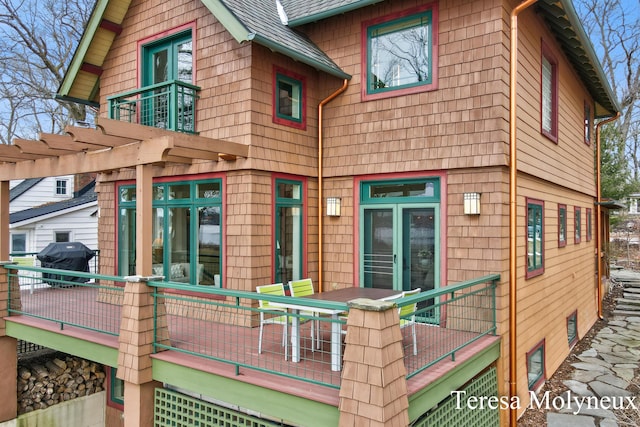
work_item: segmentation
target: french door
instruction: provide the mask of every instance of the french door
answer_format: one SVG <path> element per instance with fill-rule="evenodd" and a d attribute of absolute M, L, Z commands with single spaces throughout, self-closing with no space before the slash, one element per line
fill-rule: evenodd
<path fill-rule="evenodd" d="M 387 205 L 368 205 L 362 208 L 363 225 L 361 243 L 361 283 L 366 287 L 392 289 L 405 291 L 420 288 L 422 292 L 435 289 L 439 282 L 439 210 L 437 204 L 389 204 Z M 426 315 L 424 320 L 437 320 L 437 309 Z M 434 301 L 427 301 L 425 305 L 431 305 Z"/>

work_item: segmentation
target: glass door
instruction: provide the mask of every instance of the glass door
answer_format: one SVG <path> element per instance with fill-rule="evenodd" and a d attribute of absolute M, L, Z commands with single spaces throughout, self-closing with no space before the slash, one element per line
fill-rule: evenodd
<path fill-rule="evenodd" d="M 406 291 L 420 288 L 422 292 L 432 290 L 438 287 L 439 279 L 439 212 L 437 205 L 425 206 L 410 204 L 391 204 L 384 206 L 367 206 L 362 209 L 363 227 L 362 239 L 361 278 L 362 286 L 367 287 L 391 289 Z M 421 321 L 436 322 L 438 317 L 438 309 L 422 312 Z M 429 300 L 421 304 L 421 309 L 433 305 L 436 300 Z"/>

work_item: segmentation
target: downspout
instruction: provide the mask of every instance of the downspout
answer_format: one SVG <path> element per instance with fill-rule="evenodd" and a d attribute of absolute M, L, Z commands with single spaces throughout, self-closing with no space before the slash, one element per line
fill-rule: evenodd
<path fill-rule="evenodd" d="M 517 395 L 517 306 L 517 289 L 516 260 L 517 252 L 516 248 L 517 208 L 517 166 L 516 159 L 517 149 L 516 145 L 517 139 L 516 133 L 517 123 L 516 100 L 518 45 L 518 15 L 538 0 L 526 0 L 514 8 L 511 13 L 510 52 L 510 91 L 509 95 L 510 111 L 509 123 L 510 131 L 509 200 L 510 204 L 509 213 L 509 237 L 510 241 L 509 264 L 509 379 L 510 383 L 509 392 L 511 402 Z M 517 410 L 516 405 L 510 405 L 509 410 L 510 414 L 510 425 L 514 427 L 517 425 Z"/>
<path fill-rule="evenodd" d="M 323 204 L 323 135 L 322 131 L 323 127 L 323 107 L 347 89 L 348 84 L 348 80 L 344 79 L 342 87 L 337 90 L 319 103 L 318 108 L 318 194 L 318 273 L 318 292 L 323 292 Z"/>
<path fill-rule="evenodd" d="M 596 244 L 597 274 L 597 293 L 598 315 L 599 319 L 603 319 L 602 306 L 602 239 L 601 194 L 601 145 L 600 136 L 601 126 L 616 120 L 620 117 L 620 112 L 617 112 L 615 116 L 611 117 L 596 124 L 596 142 L 597 146 L 596 153 L 596 189 L 597 193 L 596 208 Z"/>

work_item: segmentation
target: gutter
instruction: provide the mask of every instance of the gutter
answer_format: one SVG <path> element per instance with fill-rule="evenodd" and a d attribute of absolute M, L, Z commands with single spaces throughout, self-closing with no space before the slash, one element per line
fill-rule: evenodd
<path fill-rule="evenodd" d="M 615 116 L 600 122 L 596 124 L 596 142 L 597 146 L 596 155 L 596 188 L 597 193 L 596 208 L 596 234 L 597 284 L 597 293 L 598 315 L 599 319 L 603 319 L 602 294 L 602 227 L 601 206 L 602 202 L 601 193 L 601 148 L 600 133 L 602 125 L 615 121 L 620 117 L 620 112 L 618 111 Z"/>
<path fill-rule="evenodd" d="M 319 103 L 318 108 L 318 207 L 317 205 L 318 213 L 318 280 L 319 286 L 318 291 L 320 294 L 323 290 L 323 206 L 323 135 L 322 131 L 323 125 L 323 107 L 346 90 L 348 85 L 348 81 L 345 77 L 342 87 L 337 90 Z"/>
<path fill-rule="evenodd" d="M 510 56 L 510 68 L 509 117 L 510 138 L 509 147 L 510 151 L 509 180 L 509 278 L 509 394 L 511 401 L 517 396 L 517 276 L 516 272 L 517 242 L 517 140 L 516 132 L 517 128 L 516 94 L 517 82 L 518 38 L 518 15 L 538 0 L 526 0 L 513 9 L 511 13 Z M 517 426 L 517 408 L 510 404 L 509 409 L 510 421 L 509 426 Z"/>

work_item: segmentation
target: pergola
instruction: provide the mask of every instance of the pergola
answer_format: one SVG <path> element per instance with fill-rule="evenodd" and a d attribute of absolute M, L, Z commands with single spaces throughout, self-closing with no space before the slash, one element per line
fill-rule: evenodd
<path fill-rule="evenodd" d="M 68 126 L 65 130 L 66 135 L 41 134 L 39 140 L 28 140 L 16 139 L 13 145 L 0 145 L 0 260 L 9 260 L 9 180 L 98 172 L 109 172 L 127 168 L 136 168 L 136 251 L 137 255 L 136 274 L 142 276 L 151 275 L 151 251 L 147 250 L 152 245 L 152 200 L 153 166 L 169 163 L 192 164 L 194 160 L 229 161 L 248 156 L 248 145 L 176 132 L 137 124 L 98 118 L 95 128 Z"/>

